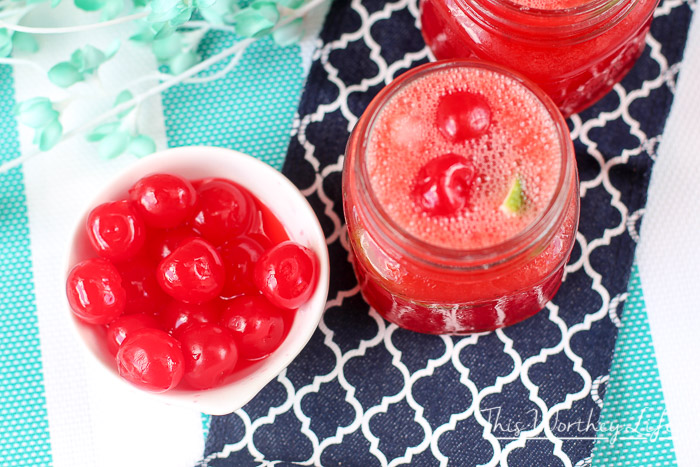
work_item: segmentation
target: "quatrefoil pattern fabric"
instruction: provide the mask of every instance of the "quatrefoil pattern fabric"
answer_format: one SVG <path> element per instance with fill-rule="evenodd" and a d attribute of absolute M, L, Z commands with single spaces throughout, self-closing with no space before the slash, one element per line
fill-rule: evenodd
<path fill-rule="evenodd" d="M 247 406 L 227 416 L 213 417 L 202 465 L 219 466 L 277 465 L 358 466 L 506 465 L 515 467 L 591 465 L 593 445 L 600 436 L 598 422 L 634 254 L 649 178 L 673 95 L 693 4 L 679 0 L 666 0 L 658 7 L 642 58 L 623 82 L 595 106 L 569 119 L 581 180 L 581 220 L 574 250 L 560 291 L 541 313 L 521 324 L 491 333 L 464 337 L 430 336 L 408 332 L 384 321 L 362 299 L 350 263 L 342 210 L 341 174 L 346 141 L 353 126 L 374 95 L 399 74 L 430 59 L 420 34 L 416 0 L 336 0 L 328 15 L 301 100 L 283 171 L 307 195 L 325 230 L 331 258 L 331 284 L 326 313 L 315 335 L 300 356 Z"/>

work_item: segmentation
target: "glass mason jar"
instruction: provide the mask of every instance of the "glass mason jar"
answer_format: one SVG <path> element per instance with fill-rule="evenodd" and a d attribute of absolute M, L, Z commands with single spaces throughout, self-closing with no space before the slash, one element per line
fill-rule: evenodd
<path fill-rule="evenodd" d="M 523 74 L 545 90 L 566 117 L 587 108 L 601 98 L 626 75 L 643 51 L 653 12 L 659 0 L 421 0 L 421 24 L 423 37 L 437 59 L 468 58 L 484 60 L 500 64 Z"/>
<path fill-rule="evenodd" d="M 406 329 L 431 334 L 460 334 L 487 331 L 514 324 L 535 314 L 554 296 L 561 283 L 565 267 L 574 246 L 579 214 L 578 178 L 572 142 L 565 121 L 552 101 L 538 88 L 526 79 L 495 65 L 463 60 L 432 63 L 407 71 L 391 83 L 377 95 L 360 118 L 349 139 L 343 173 L 343 200 L 353 264 L 365 300 L 384 318 Z M 461 68 L 475 69 L 510 79 L 510 85 L 520 86 L 531 96 L 550 129 L 556 169 L 551 181 L 551 195 L 529 223 L 511 237 L 481 248 L 457 249 L 434 244 L 415 235 L 389 215 L 377 196 L 368 168 L 368 146 L 373 145 L 378 117 L 407 86 L 430 75 Z M 531 122 L 527 109 L 517 108 L 514 112 L 518 122 Z M 430 123 L 432 117 L 419 114 L 416 118 Z M 406 154 L 405 165 L 410 165 L 411 154 Z M 506 99 L 500 106 L 515 106 Z"/>

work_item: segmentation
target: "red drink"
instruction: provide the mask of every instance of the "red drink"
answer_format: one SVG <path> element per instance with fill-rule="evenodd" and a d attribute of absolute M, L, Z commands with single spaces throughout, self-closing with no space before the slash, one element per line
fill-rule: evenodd
<path fill-rule="evenodd" d="M 565 116 L 585 109 L 606 94 L 631 68 L 642 52 L 653 11 L 659 0 L 421 0 L 422 35 L 437 59 L 464 58 L 476 58 L 500 64 L 522 73 L 544 89 Z"/>
<path fill-rule="evenodd" d="M 497 66 L 475 62 L 459 61 L 424 65 L 403 74 L 375 97 L 353 131 L 348 146 L 343 177 L 344 207 L 355 268 L 365 299 L 385 318 L 405 328 L 426 333 L 465 333 L 486 331 L 516 323 L 538 312 L 557 291 L 573 245 L 579 212 L 578 182 L 572 144 L 562 116 L 543 92 L 521 78 Z"/>

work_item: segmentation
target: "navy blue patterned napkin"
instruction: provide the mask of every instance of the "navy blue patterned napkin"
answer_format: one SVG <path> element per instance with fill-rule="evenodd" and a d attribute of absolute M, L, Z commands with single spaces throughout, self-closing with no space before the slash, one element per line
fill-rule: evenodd
<path fill-rule="evenodd" d="M 538 315 L 516 326 L 486 334 L 463 337 L 430 336 L 405 331 L 384 321 L 362 300 L 348 257 L 341 203 L 341 173 L 346 141 L 355 122 L 375 94 L 401 72 L 429 60 L 418 26 L 416 1 L 336 0 L 329 12 L 299 108 L 297 124 L 282 171 L 307 194 L 326 232 L 331 258 L 331 286 L 327 310 L 317 332 L 299 357 L 245 407 L 227 416 L 213 417 L 201 465 L 222 466 L 286 465 L 361 466 L 409 465 L 420 466 L 444 465 L 577 466 L 589 465 L 617 331 L 612 317 L 621 311 L 634 255 L 637 221 L 644 205 L 650 173 L 671 102 L 691 13 L 688 2 L 667 0 L 657 10 L 644 55 L 623 82 L 594 107 L 569 119 L 580 171 L 582 200 L 580 229 L 564 283 L 554 300 Z"/>

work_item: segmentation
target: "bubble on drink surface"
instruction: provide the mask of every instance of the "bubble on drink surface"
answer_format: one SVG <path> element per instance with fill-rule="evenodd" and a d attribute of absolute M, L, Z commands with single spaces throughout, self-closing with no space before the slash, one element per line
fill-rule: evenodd
<path fill-rule="evenodd" d="M 411 150 L 420 149 L 415 147 L 422 139 L 418 136 L 426 132 L 425 123 L 419 116 L 412 112 L 407 113 L 397 116 L 395 120 L 391 122 L 390 131 L 390 138 L 392 142 L 398 146 L 402 146 L 407 150 Z M 409 110 L 415 104 L 409 104 Z"/>
<path fill-rule="evenodd" d="M 377 199 L 391 219 L 410 234 L 426 242 L 448 248 L 468 249 L 488 247 L 512 237 L 527 228 L 546 208 L 555 191 L 561 168 L 561 150 L 556 127 L 546 108 L 533 93 L 517 81 L 489 70 L 460 67 L 442 70 L 410 82 L 393 96 L 376 117 L 367 145 L 366 161 L 371 187 Z M 449 152 L 462 156 L 473 164 L 475 171 L 468 207 L 449 217 L 426 215 L 411 198 L 417 174 L 430 161 Z M 477 93 L 487 100 L 492 112 L 491 123 L 486 133 L 477 138 L 457 142 L 449 141 L 441 135 L 433 117 L 438 108 L 439 96 L 451 92 Z M 508 215 L 499 209 L 511 188 L 516 173 L 521 179 L 523 204 L 517 216 Z"/>

